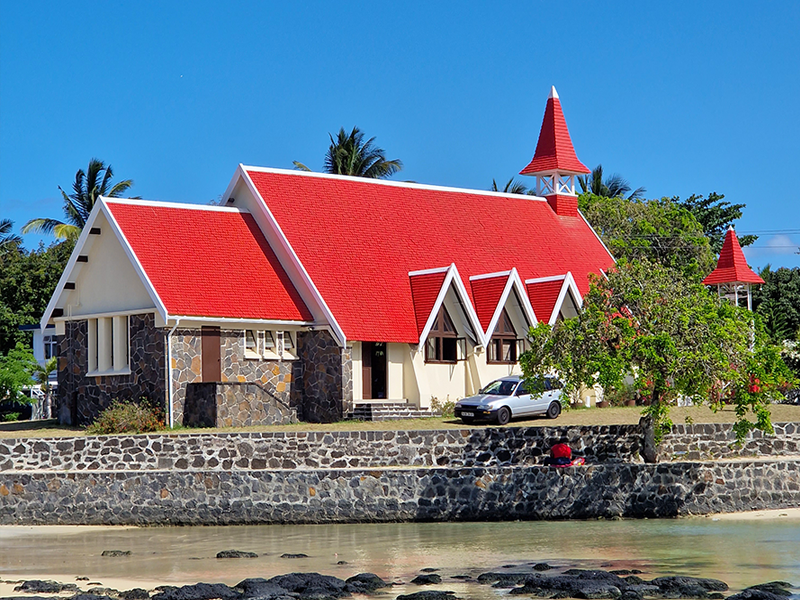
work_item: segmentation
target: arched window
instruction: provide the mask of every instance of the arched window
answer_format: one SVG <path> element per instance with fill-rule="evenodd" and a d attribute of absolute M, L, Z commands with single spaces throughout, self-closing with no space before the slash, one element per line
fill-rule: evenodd
<path fill-rule="evenodd" d="M 425 347 L 426 351 L 425 358 L 426 362 L 451 363 L 457 362 L 458 358 L 458 336 L 452 320 L 443 305 L 439 311 L 427 338 Z"/>
<path fill-rule="evenodd" d="M 512 364 L 517 362 L 517 336 L 512 323 L 504 308 L 501 315 L 496 328 L 493 334 L 487 349 L 487 362 L 492 363 L 499 363 Z"/>

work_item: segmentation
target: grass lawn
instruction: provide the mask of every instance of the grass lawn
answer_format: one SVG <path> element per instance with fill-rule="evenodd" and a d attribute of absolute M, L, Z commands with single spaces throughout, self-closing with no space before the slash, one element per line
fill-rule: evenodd
<path fill-rule="evenodd" d="M 467 426 L 451 417 L 374 422 L 346 421 L 329 424 L 300 423 L 291 425 L 230 428 L 212 430 L 192 429 L 175 429 L 174 434 L 189 434 L 211 431 L 222 432 L 271 431 L 345 431 L 462 429 Z M 642 408 L 634 407 L 574 409 L 565 412 L 557 419 L 535 418 L 511 421 L 510 427 L 589 425 L 637 424 Z M 23 421 L 0 424 L 0 438 L 85 436 L 83 429 L 59 426 L 55 420 L 42 421 Z M 688 419 L 695 423 L 733 422 L 735 418 L 733 407 L 727 406 L 716 414 L 706 407 L 672 407 L 670 414 L 674 423 L 684 423 Z M 782 405 L 772 405 L 771 410 L 773 422 L 800 422 L 800 406 Z"/>

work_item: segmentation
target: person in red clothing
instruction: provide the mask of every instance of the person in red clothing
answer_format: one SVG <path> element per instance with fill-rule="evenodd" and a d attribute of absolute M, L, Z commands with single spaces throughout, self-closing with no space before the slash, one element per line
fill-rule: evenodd
<path fill-rule="evenodd" d="M 585 460 L 581 457 L 572 459 L 572 452 L 570 446 L 564 443 L 554 444 L 550 451 L 550 456 L 545 458 L 544 463 L 545 465 L 557 467 L 565 467 L 585 464 Z"/>

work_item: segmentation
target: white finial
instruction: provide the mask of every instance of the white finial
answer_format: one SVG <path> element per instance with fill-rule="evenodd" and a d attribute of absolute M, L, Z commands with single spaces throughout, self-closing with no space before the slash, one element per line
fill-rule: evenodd
<path fill-rule="evenodd" d="M 548 98 L 557 99 L 559 98 L 558 94 L 554 85 L 553 87 L 552 85 L 550 93 Z"/>
<path fill-rule="evenodd" d="M 729 225 L 729 226 L 728 230 L 730 231 L 734 231 L 734 227 L 733 225 Z"/>

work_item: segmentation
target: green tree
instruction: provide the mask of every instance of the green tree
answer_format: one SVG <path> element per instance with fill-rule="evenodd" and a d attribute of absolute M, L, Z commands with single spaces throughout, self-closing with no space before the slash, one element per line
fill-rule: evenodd
<path fill-rule="evenodd" d="M 18 246 L 22 243 L 22 239 L 20 236 L 13 234 L 13 222 L 8 219 L 0 219 L 0 248 L 12 245 Z"/>
<path fill-rule="evenodd" d="M 578 207 L 616 259 L 632 261 L 645 259 L 676 269 L 694 277 L 701 278 L 708 274 L 716 266 L 716 258 L 700 225 L 690 211 L 667 198 L 648 200 L 628 200 L 620 196 L 606 197 L 593 194 L 580 194 Z"/>
<path fill-rule="evenodd" d="M 701 195 L 693 195 L 682 201 L 676 196 L 672 200 L 692 213 L 700 224 L 705 234 L 709 239 L 712 251 L 717 255 L 721 250 L 727 229 L 737 220 L 742 217 L 742 210 L 747 205 L 743 204 L 731 204 L 723 200 L 725 196 L 712 191 L 707 198 Z M 737 236 L 741 246 L 748 246 L 759 238 L 755 235 Z"/>
<path fill-rule="evenodd" d="M 28 388 L 34 383 L 33 374 L 37 364 L 30 350 L 26 348 L 21 344 L 17 344 L 15 348 L 11 349 L 5 356 L 0 356 L 0 400 L 25 404 L 30 403 L 31 399 L 22 393 L 23 389 Z"/>
<path fill-rule="evenodd" d="M 637 388 L 651 399 L 642 421 L 646 431 L 644 457 L 649 463 L 656 460 L 656 443 L 671 426 L 667 407 L 678 395 L 717 408 L 728 398 L 736 404 L 737 421 L 734 428 L 740 440 L 754 427 L 771 433 L 768 402 L 791 382 L 792 376 L 781 359 L 778 348 L 770 343 L 757 317 L 708 291 L 702 284 L 658 263 L 642 261 L 620 263 L 603 278 L 595 278 L 577 317 L 557 323 L 553 328 L 543 322 L 530 330 L 531 347 L 520 358 L 523 374 L 534 384 L 541 382 L 544 374 L 555 371 L 562 377 L 568 390 L 598 384 L 605 389 L 621 389 L 626 378 L 633 378 Z"/>
<path fill-rule="evenodd" d="M 800 268 L 781 268 L 774 270 L 768 265 L 759 272 L 765 283 L 753 290 L 753 309 L 762 317 L 767 331 L 777 343 L 787 339 L 794 339 L 800 327 Z"/>
<path fill-rule="evenodd" d="M 73 185 L 73 193 L 69 195 L 59 186 L 63 199 L 63 206 L 66 222 L 59 221 L 51 218 L 39 218 L 28 221 L 22 228 L 22 233 L 40 233 L 53 234 L 56 238 L 76 240 L 79 236 L 97 200 L 101 196 L 116 198 L 120 197 L 132 187 L 133 181 L 129 179 L 118 182 L 112 185 L 113 171 L 111 165 L 106 166 L 102 161 L 92 157 L 87 171 L 78 170 Z"/>
<path fill-rule="evenodd" d="M 18 330 L 20 325 L 38 323 L 53 293 L 74 246 L 74 241 L 65 241 L 45 247 L 42 243 L 35 251 L 25 251 L 15 246 L 0 248 L 0 353 L 6 353 L 20 343 L 30 346 L 32 334 Z"/>
<path fill-rule="evenodd" d="M 600 164 L 588 175 L 578 177 L 579 184 L 583 193 L 588 193 L 609 198 L 622 197 L 629 193 L 626 199 L 640 199 L 644 197 L 646 190 L 643 186 L 632 191 L 631 185 L 620 175 L 616 173 L 603 179 L 603 166 Z"/>
<path fill-rule="evenodd" d="M 492 185 L 489 191 L 517 194 L 533 195 L 534 192 L 528 189 L 526 185 L 517 181 L 512 177 L 505 185 L 501 191 L 498 186 L 496 180 L 492 179 Z"/>
<path fill-rule="evenodd" d="M 383 179 L 388 178 L 402 170 L 403 164 L 399 159 L 387 160 L 383 149 L 376 146 L 374 137 L 364 141 L 364 135 L 357 126 L 348 134 L 342 127 L 335 138 L 329 134 L 331 142 L 325 158 L 324 173 Z M 297 161 L 292 161 L 296 168 L 305 171 L 312 171 L 305 165 Z"/>

